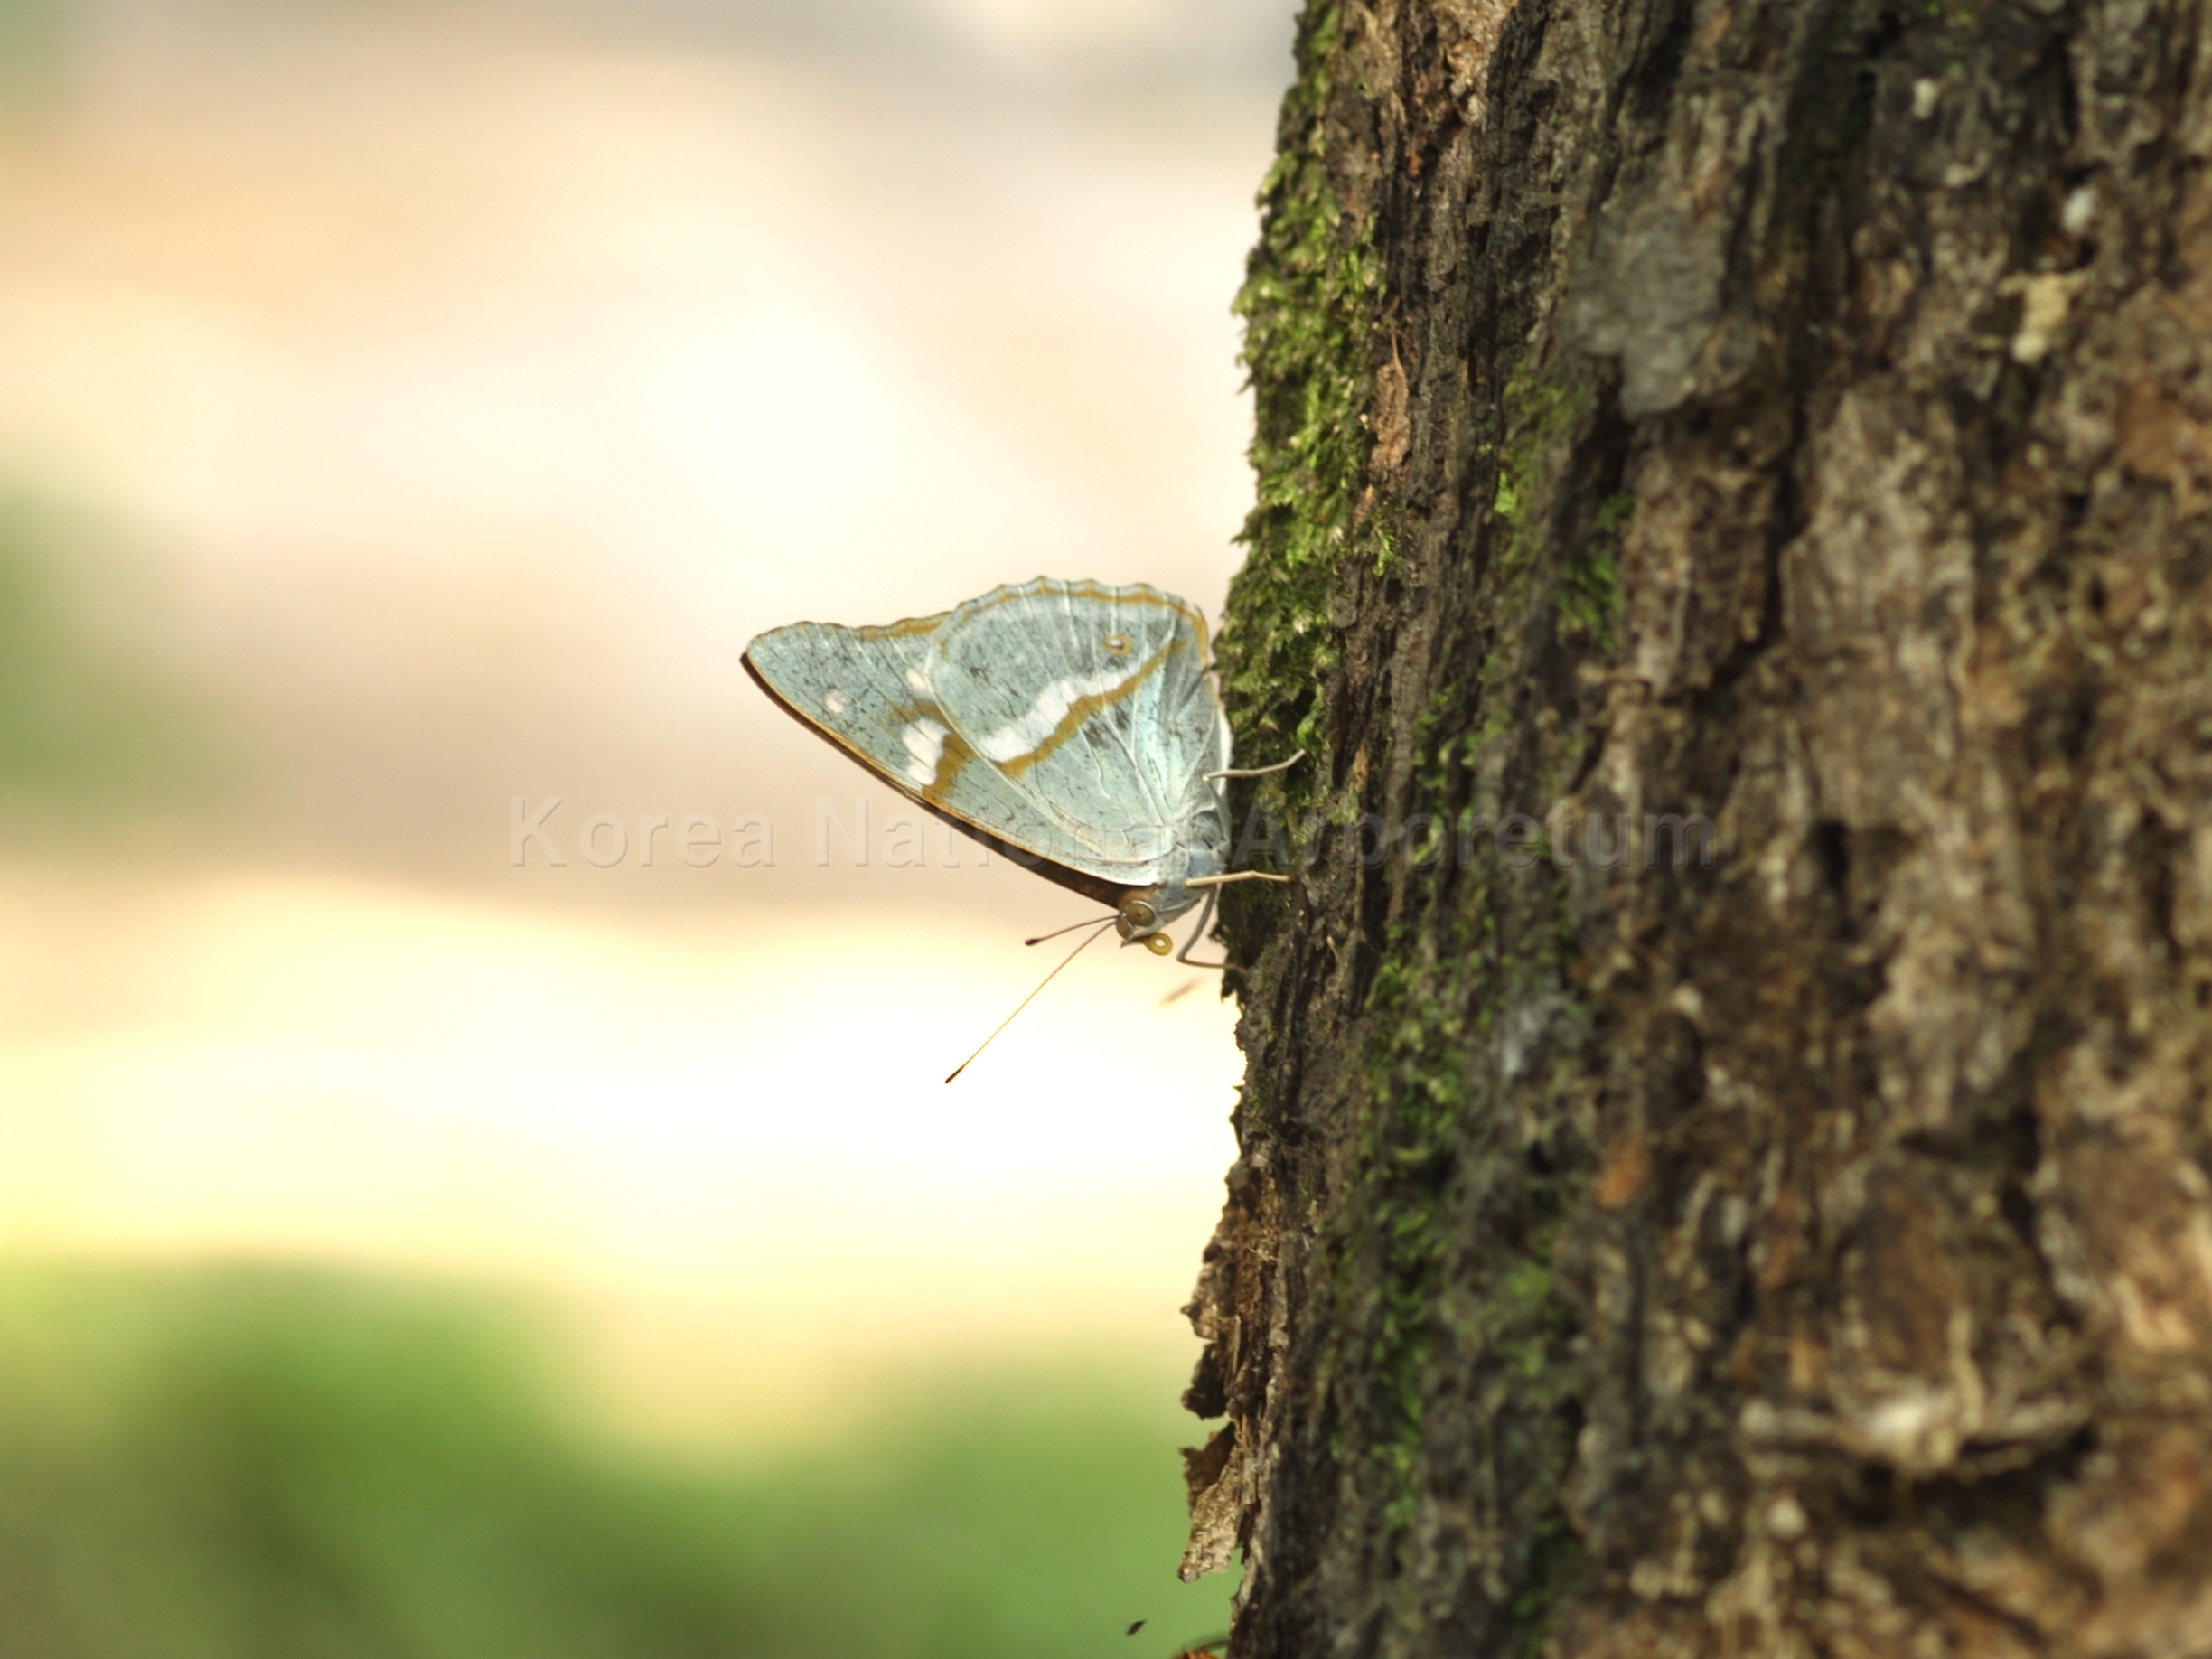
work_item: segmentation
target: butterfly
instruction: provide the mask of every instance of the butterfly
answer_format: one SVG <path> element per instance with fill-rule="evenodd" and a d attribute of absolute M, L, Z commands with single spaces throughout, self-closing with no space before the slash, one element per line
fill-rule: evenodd
<path fill-rule="evenodd" d="M 1231 732 L 1209 671 L 1205 620 L 1191 603 L 1152 587 L 1042 578 L 998 587 L 945 613 L 873 627 L 799 623 L 759 634 L 742 657 L 750 676 L 786 711 L 938 818 L 1060 885 L 1109 905 L 1119 936 L 1163 956 L 1174 948 L 1164 928 L 1204 900 L 1208 908 L 1180 961 L 1204 933 L 1217 887 L 1241 880 L 1289 878 L 1227 869 L 1230 834 L 1223 780 L 1282 769 L 1233 770 Z"/>

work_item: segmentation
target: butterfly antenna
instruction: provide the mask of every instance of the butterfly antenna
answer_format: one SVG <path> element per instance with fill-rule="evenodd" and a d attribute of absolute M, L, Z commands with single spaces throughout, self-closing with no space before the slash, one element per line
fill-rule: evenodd
<path fill-rule="evenodd" d="M 954 1081 L 1029 1004 L 1064 970 L 1092 942 L 1095 941 L 1116 918 L 1111 915 L 1096 924 L 1095 930 L 1064 958 L 993 1031 L 944 1081 L 948 1084 Z"/>
<path fill-rule="evenodd" d="M 1095 919 L 1085 919 L 1044 934 L 1024 940 L 1025 946 L 1031 946 L 1058 937 L 1080 928 L 1095 924 Z M 1110 915 L 1106 920 L 1112 920 L 1115 916 Z"/>

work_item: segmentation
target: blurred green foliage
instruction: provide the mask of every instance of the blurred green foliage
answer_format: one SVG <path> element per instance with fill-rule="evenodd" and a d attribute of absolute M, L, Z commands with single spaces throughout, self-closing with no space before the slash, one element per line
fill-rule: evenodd
<path fill-rule="evenodd" d="M 42 1269 L 0 1277 L 0 1655 L 14 1659 L 1049 1659 L 1057 1654 L 1152 1659 L 1225 1626 L 1226 1583 L 1181 1587 L 1173 1577 L 1184 1526 L 1174 1447 L 1192 1430 L 1157 1377 L 1075 1368 L 916 1386 L 816 1449 L 772 1457 L 680 1457 L 625 1442 L 562 1401 L 541 1341 L 525 1317 L 484 1298 L 318 1274 Z"/>
<path fill-rule="evenodd" d="M 45 103 L 55 94 L 66 65 L 68 42 L 75 8 L 66 0 L 0 0 L 0 117 L 22 113 L 22 105 Z"/>
<path fill-rule="evenodd" d="M 153 579 L 85 517 L 21 493 L 0 492 L 0 810 L 12 828 L 67 809 L 72 830 L 84 830 L 83 808 L 134 812 L 172 803 L 212 786 L 219 770 L 210 741 L 217 720 L 159 651 Z"/>

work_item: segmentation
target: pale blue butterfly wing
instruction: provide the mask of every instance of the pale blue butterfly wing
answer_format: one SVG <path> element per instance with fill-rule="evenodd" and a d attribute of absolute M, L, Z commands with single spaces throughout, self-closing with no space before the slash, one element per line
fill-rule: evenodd
<path fill-rule="evenodd" d="M 1227 734 L 1206 669 L 1204 618 L 1186 603 L 1149 588 L 1041 581 L 998 589 L 957 609 L 938 634 L 933 682 L 940 704 L 975 754 L 1037 810 L 1053 817 L 1085 855 L 1086 867 L 1135 886 L 1178 877 L 1195 840 L 1206 840 L 1219 797 L 1203 773 L 1227 764 Z"/>
<path fill-rule="evenodd" d="M 1219 792 L 1203 774 L 1228 764 L 1229 734 L 1206 670 L 1204 618 L 1185 602 L 1150 588 L 1043 579 L 997 589 L 949 613 L 869 629 L 805 623 L 761 634 L 745 651 L 747 670 L 786 708 L 933 811 L 1004 848 L 1047 861 L 1042 873 L 1111 904 L 1125 891 L 1220 871 L 1225 838 Z"/>
<path fill-rule="evenodd" d="M 752 675 L 783 708 L 898 789 L 970 832 L 983 830 L 1017 851 L 1034 848 L 1048 858 L 1054 854 L 1041 844 L 1060 839 L 1059 826 L 986 770 L 966 764 L 972 756 L 929 689 L 935 632 L 951 618 L 950 613 L 879 627 L 859 628 L 808 622 L 770 631 L 753 640 L 743 659 Z M 954 809 L 947 797 L 957 781 L 962 805 Z"/>

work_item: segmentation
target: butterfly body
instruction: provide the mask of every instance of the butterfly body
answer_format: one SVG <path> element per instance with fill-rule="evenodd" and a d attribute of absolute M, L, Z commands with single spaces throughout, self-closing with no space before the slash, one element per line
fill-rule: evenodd
<path fill-rule="evenodd" d="M 1121 938 L 1161 949 L 1165 924 L 1191 909 L 1226 869 L 1229 841 L 1225 802 L 1214 775 L 1230 766 L 1231 736 L 1208 671 L 1204 618 L 1186 602 L 1147 586 L 1041 579 L 997 588 L 949 612 L 869 628 L 801 622 L 756 636 L 743 657 L 749 673 L 789 712 L 926 810 L 1051 879 L 1113 907 Z"/>

